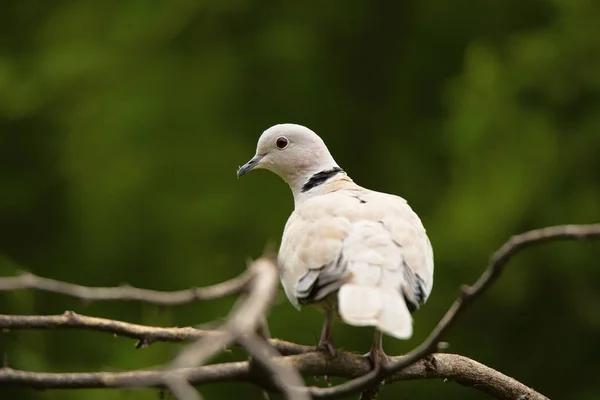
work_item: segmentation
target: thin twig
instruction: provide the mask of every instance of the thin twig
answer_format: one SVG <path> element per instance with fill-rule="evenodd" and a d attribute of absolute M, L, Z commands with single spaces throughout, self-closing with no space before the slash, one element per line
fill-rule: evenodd
<path fill-rule="evenodd" d="M 309 388 L 313 397 L 320 398 L 330 398 L 344 396 L 361 391 L 385 379 L 394 373 L 403 369 L 422 359 L 437 350 L 440 342 L 445 334 L 454 324 L 460 314 L 489 288 L 498 278 L 512 256 L 524 248 L 554 240 L 595 238 L 600 237 L 600 224 L 592 224 L 588 225 L 564 225 L 532 230 L 512 237 L 492 256 L 487 268 L 472 287 L 464 286 L 458 297 L 424 342 L 400 359 L 358 378 L 330 388 L 321 388 L 313 387 Z"/>
<path fill-rule="evenodd" d="M 89 287 L 42 277 L 30 273 L 26 273 L 13 277 L 0 277 L 0 292 L 30 289 L 35 289 L 74 297 L 86 302 L 101 301 L 138 301 L 163 306 L 174 306 L 186 304 L 195 301 L 204 301 L 217 299 L 239 293 L 248 282 L 251 277 L 250 272 L 246 271 L 240 275 L 227 281 L 206 287 L 167 292 L 138 288 L 127 285 L 115 287 Z"/>
<path fill-rule="evenodd" d="M 387 383 L 409 380 L 438 379 L 453 381 L 461 385 L 474 388 L 501 400 L 515 400 L 525 398 L 529 400 L 548 400 L 545 396 L 505 375 L 466 357 L 454 354 L 433 354 L 428 361 L 422 360 L 386 378 Z M 38 389 L 121 388 L 164 387 L 164 373 L 180 374 L 181 370 L 167 371 L 103 372 L 87 373 L 44 373 L 15 370 L 8 368 L 0 368 L 0 386 L 20 386 Z M 338 357 L 332 359 L 321 352 L 313 352 L 273 359 L 279 365 L 290 365 L 306 376 L 325 375 L 347 378 L 352 378 L 363 375 L 371 369 L 370 363 L 360 355 L 340 352 Z M 196 385 L 223 382 L 251 382 L 268 389 L 272 388 L 266 377 L 253 373 L 253 368 L 248 361 L 217 364 L 186 369 L 191 384 Z M 392 361 L 402 360 L 402 357 L 392 357 Z"/>

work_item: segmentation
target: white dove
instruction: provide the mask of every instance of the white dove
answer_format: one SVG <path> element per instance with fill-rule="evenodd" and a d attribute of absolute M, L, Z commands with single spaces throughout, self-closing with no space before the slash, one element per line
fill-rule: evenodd
<path fill-rule="evenodd" d="M 333 319 L 339 316 L 344 323 L 356 326 L 375 326 L 375 332 L 372 347 L 368 354 L 373 367 L 389 360 L 382 347 L 382 332 L 397 338 L 406 339 L 412 335 L 412 313 L 427 300 L 433 285 L 433 250 L 420 219 L 403 198 L 366 189 L 353 182 L 334 160 L 322 139 L 307 127 L 294 124 L 280 124 L 267 129 L 259 139 L 255 156 L 237 171 L 238 178 L 253 169 L 267 169 L 279 175 L 290 187 L 294 197 L 295 209 L 286 223 L 278 256 L 280 278 L 287 297 L 296 308 L 310 304 L 317 306 L 325 312 L 325 320 L 318 348 L 327 349 L 333 357 L 336 353 L 331 334 Z"/>

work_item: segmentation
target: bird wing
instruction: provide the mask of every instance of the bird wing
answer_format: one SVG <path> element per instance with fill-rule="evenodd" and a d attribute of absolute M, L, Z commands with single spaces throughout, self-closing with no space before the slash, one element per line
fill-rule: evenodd
<path fill-rule="evenodd" d="M 302 305 L 321 301 L 330 294 L 338 291 L 338 311 L 344 322 L 357 326 L 372 325 L 393 336 L 405 338 L 412 334 L 412 320 L 410 314 L 425 302 L 431 291 L 433 280 L 433 254 L 431 245 L 420 220 L 403 198 L 368 190 L 351 183 L 346 189 L 339 183 L 333 183 L 332 191 L 310 198 L 298 205 L 286 223 L 279 255 L 280 276 L 287 297 L 298 308 Z"/>

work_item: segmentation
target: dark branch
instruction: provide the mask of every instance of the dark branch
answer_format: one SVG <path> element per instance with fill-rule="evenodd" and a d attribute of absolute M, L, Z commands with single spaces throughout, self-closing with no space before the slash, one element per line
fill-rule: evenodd
<path fill-rule="evenodd" d="M 173 342 L 193 341 L 205 337 L 213 337 L 220 332 L 200 330 L 191 327 L 173 328 L 152 327 L 105 319 L 84 316 L 67 311 L 64 315 L 50 316 L 12 316 L 0 315 L 0 329 L 8 330 L 21 329 L 84 329 L 101 331 L 150 342 L 166 341 Z M 394 380 L 427 379 L 449 379 L 466 386 L 472 386 L 501 399 L 511 399 L 510 393 L 527 393 L 527 387 L 502 374 L 465 357 L 447 354 L 436 354 L 431 362 L 418 362 L 387 379 L 388 384 Z M 16 371 L 6 368 L 0 370 L 0 385 L 7 384 L 27 386 L 35 388 L 148 387 L 147 382 L 156 382 L 161 371 L 133 372 L 121 373 L 116 376 L 112 373 L 76 374 L 51 374 Z M 284 357 L 306 375 L 327 375 L 354 378 L 367 374 L 370 370 L 368 362 L 361 356 L 341 352 L 338 358 L 331 360 L 319 352 L 315 352 L 315 347 L 302 345 L 271 338 L 268 343 L 282 354 L 295 357 Z M 190 369 L 190 381 L 195 384 L 229 381 L 243 381 L 250 380 L 247 363 L 228 363 Z M 268 382 L 252 377 L 253 381 L 267 388 L 273 387 Z M 151 386 L 161 387 L 160 383 Z M 402 360 L 396 357 L 392 360 Z"/>
<path fill-rule="evenodd" d="M 78 329 L 107 332 L 115 335 L 138 339 L 140 344 L 144 347 L 156 341 L 175 342 L 193 341 L 203 337 L 216 337 L 220 332 L 203 330 L 190 327 L 176 327 L 172 328 L 152 327 L 103 318 L 92 317 L 79 314 L 72 311 L 67 311 L 60 315 L 0 315 L 0 330 L 46 329 Z"/>
<path fill-rule="evenodd" d="M 42 277 L 29 273 L 25 273 L 15 277 L 6 277 L 0 278 L 0 291 L 11 291 L 29 289 L 35 289 L 74 297 L 87 302 L 116 300 L 125 301 L 137 301 L 164 306 L 175 306 L 197 301 L 204 301 L 217 299 L 238 293 L 243 290 L 251 277 L 250 273 L 246 272 L 230 280 L 211 286 L 200 288 L 192 288 L 184 290 L 168 292 L 137 288 L 127 285 L 116 287 L 89 287 Z"/>
<path fill-rule="evenodd" d="M 387 378 L 386 383 L 397 381 L 431 379 L 442 379 L 456 382 L 464 386 L 472 387 L 501 400 L 515 400 L 521 398 L 532 400 L 547 400 L 547 398 L 515 380 L 477 362 L 462 356 L 453 354 L 434 354 L 428 361 L 421 360 Z M 165 387 L 162 383 L 163 375 L 168 373 L 179 374 L 181 370 L 167 371 L 106 372 L 88 373 L 40 373 L 15 370 L 3 367 L 0 371 L 0 386 L 11 385 L 42 389 L 111 388 Z M 291 365 L 307 376 L 326 375 L 347 378 L 354 378 L 365 374 L 371 369 L 370 364 L 363 356 L 341 352 L 334 360 L 319 351 L 298 355 L 272 359 L 278 365 Z M 249 362 L 233 362 L 192 368 L 186 370 L 191 384 L 199 385 L 222 382 L 252 382 L 268 389 L 273 387 L 263 374 L 258 374 Z M 392 357 L 393 361 L 400 361 L 403 357 Z"/>
<path fill-rule="evenodd" d="M 256 335 L 246 335 L 240 337 L 239 341 L 252 357 L 252 361 L 257 363 L 269 376 L 269 380 L 273 382 L 280 392 L 284 394 L 286 399 L 295 400 L 311 400 L 298 369 L 294 368 L 290 363 L 276 361 L 282 357 L 276 350 L 265 342 L 257 338 Z"/>
<path fill-rule="evenodd" d="M 550 227 L 529 231 L 512 237 L 493 255 L 487 268 L 474 285 L 470 287 L 466 286 L 462 288 L 459 296 L 423 343 L 418 346 L 399 360 L 381 368 L 372 371 L 363 376 L 331 388 L 310 388 L 313 397 L 324 398 L 341 397 L 364 390 L 380 382 L 396 372 L 401 370 L 426 357 L 438 349 L 440 342 L 449 329 L 454 325 L 459 315 L 488 289 L 497 279 L 510 259 L 519 251 L 527 247 L 555 240 L 567 239 L 571 240 L 576 239 L 595 238 L 600 237 L 600 224 L 591 224 L 589 225 L 566 225 Z"/>
<path fill-rule="evenodd" d="M 278 365 L 274 364 L 273 357 L 279 355 L 276 351 L 256 338 L 256 332 L 261 329 L 265 317 L 275 297 L 278 283 L 278 271 L 274 262 L 265 258 L 261 258 L 253 262 L 249 267 L 253 278 L 249 281 L 248 295 L 237 303 L 216 336 L 211 338 L 204 337 L 183 349 L 177 357 L 168 366 L 169 376 L 167 382 L 171 389 L 175 382 L 183 397 L 183 389 L 187 389 L 190 370 L 173 375 L 171 371 L 194 367 L 204 364 L 211 357 L 215 355 L 223 348 L 236 342 L 245 348 L 247 352 L 267 370 L 272 371 L 278 387 L 286 394 L 286 398 L 290 400 L 309 400 L 309 395 L 299 374 L 292 368 L 286 364 Z M 180 400 L 194 400 L 191 395 Z"/>
<path fill-rule="evenodd" d="M 263 257 L 253 262 L 249 268 L 252 278 L 249 283 L 248 297 L 239 301 L 229 315 L 226 321 L 220 329 L 218 334 L 211 338 L 204 337 L 186 348 L 173 361 L 172 366 L 177 368 L 192 367 L 203 363 L 223 348 L 236 341 L 239 336 L 246 334 L 253 334 L 258 330 L 259 326 L 271 305 L 276 293 L 278 282 L 278 271 L 273 262 Z"/>
<path fill-rule="evenodd" d="M 185 367 L 193 367 L 203 363 L 222 349 L 234 342 L 242 335 L 254 334 L 261 326 L 275 296 L 278 282 L 278 271 L 272 260 L 261 258 L 251 263 L 247 272 L 225 284 L 217 285 L 221 290 L 221 296 L 247 288 L 247 296 L 236 305 L 225 323 L 220 330 L 209 334 L 189 328 L 178 328 L 174 331 L 157 330 L 143 326 L 78 315 L 72 312 L 66 312 L 61 316 L 39 317 L 18 317 L 6 315 L 0 316 L 0 322 L 4 328 L 17 328 L 32 327 L 47 328 L 54 326 L 69 328 L 77 327 L 105 331 L 111 331 L 140 339 L 136 347 L 143 347 L 155 340 L 157 334 L 170 341 L 195 339 L 195 343 L 183 349 L 170 365 L 167 372 L 160 376 L 161 384 L 166 386 L 182 400 L 195 400 L 200 398 L 194 389 L 189 386 Z M 293 395 L 289 398 L 300 400 L 309 399 L 306 390 L 290 390 L 299 383 L 303 386 L 303 382 L 297 379 L 288 383 L 281 381 Z M 73 288 L 71 284 L 53 281 L 54 285 L 58 284 L 62 289 Z M 94 288 L 91 293 L 95 293 L 94 298 L 98 299 L 98 288 Z M 252 354 L 253 346 L 247 350 L 254 356 L 261 357 L 263 354 Z M 269 361 L 263 359 L 263 365 L 270 367 Z M 106 288 L 102 288 L 101 293 L 107 294 Z M 179 370 L 177 374 L 172 373 L 172 370 Z M 46 282 L 43 277 L 40 282 Z M 85 288 L 88 292 L 91 288 Z"/>
<path fill-rule="evenodd" d="M 59 315 L 0 315 L 0 330 L 6 331 L 32 329 L 76 329 L 105 332 L 120 336 L 136 339 L 141 343 L 148 345 L 154 342 L 181 342 L 194 341 L 204 338 L 214 338 L 222 333 L 218 331 L 197 329 L 192 327 L 157 327 L 140 325 L 121 321 L 87 316 L 75 313 L 71 310 Z M 276 339 L 270 339 L 269 343 L 283 355 L 294 355 L 314 351 L 314 347 L 300 345 Z"/>
<path fill-rule="evenodd" d="M 0 328 L 5 330 L 24 329 L 78 329 L 97 330 L 150 342 L 163 341 L 179 342 L 196 340 L 205 337 L 214 337 L 220 332 L 200 330 L 191 327 L 175 328 L 152 327 L 105 319 L 84 316 L 67 311 L 64 315 L 50 316 L 0 316 Z M 510 397 L 509 393 L 535 393 L 520 383 L 474 361 L 462 356 L 447 354 L 436 354 L 430 362 L 421 361 L 395 374 L 387 380 L 388 384 L 394 380 L 429 379 L 449 379 L 466 386 L 471 386 L 501 399 L 511 399 L 519 397 Z M 6 368 L 0 370 L 0 385 L 6 384 L 19 385 L 37 388 L 57 388 L 146 387 L 150 386 L 161 387 L 160 381 L 162 371 L 130 372 L 115 374 L 110 373 L 76 374 L 52 374 L 17 371 Z M 354 378 L 367 374 L 370 370 L 370 365 L 362 356 L 340 352 L 339 356 L 332 360 L 315 350 L 315 346 L 306 346 L 271 338 L 269 344 L 284 355 L 297 355 L 284 358 L 306 375 L 325 375 Z M 195 384 L 229 381 L 245 381 L 250 380 L 268 388 L 272 387 L 261 375 L 261 379 L 249 376 L 249 366 L 245 363 L 228 363 L 190 369 L 189 380 Z M 530 399 L 545 398 L 539 395 Z M 403 360 L 399 356 L 392 360 Z M 147 383 L 154 382 L 153 386 Z"/>
<path fill-rule="evenodd" d="M 188 393 L 190 398 L 196 398 L 188 383 L 196 384 L 231 381 L 250 381 L 269 389 L 274 387 L 272 370 L 280 372 L 275 386 L 293 398 L 299 398 L 308 393 L 317 398 L 337 397 L 357 392 L 371 387 L 384 379 L 387 384 L 396 380 L 421 379 L 446 379 L 478 389 L 499 399 L 546 399 L 545 397 L 511 378 L 462 356 L 447 354 L 431 354 L 438 348 L 443 337 L 466 307 L 484 293 L 500 275 L 512 256 L 525 247 L 552 240 L 593 238 L 600 236 L 600 224 L 590 225 L 569 225 L 545 228 L 514 236 L 494 254 L 487 269 L 473 286 L 463 288 L 460 295 L 424 342 L 405 356 L 393 358 L 389 366 L 370 372 L 370 364 L 361 356 L 344 353 L 332 360 L 309 347 L 274 339 L 268 340 L 272 346 L 287 357 L 273 357 L 275 353 L 252 341 L 272 301 L 276 279 L 272 263 L 253 263 L 270 267 L 259 274 L 256 267 L 237 278 L 208 288 L 168 293 L 126 287 L 120 288 L 91 288 L 40 278 L 0 278 L 0 291 L 33 288 L 71 295 L 84 300 L 138 300 L 159 304 L 172 305 L 194 300 L 222 297 L 249 288 L 248 298 L 236 307 L 220 331 L 205 331 L 192 328 L 158 328 L 80 315 L 72 312 L 51 316 L 20 316 L 0 315 L 0 329 L 32 329 L 75 328 L 102 331 L 139 339 L 138 346 L 156 341 L 197 341 L 166 370 L 117 373 L 83 373 L 65 374 L 37 373 L 0 368 L 0 385 L 20 385 L 37 388 L 146 387 L 158 387 L 171 386 L 181 393 Z M 258 375 L 248 362 L 242 362 L 185 368 L 205 361 L 223 346 L 233 343 L 244 346 L 262 366 L 263 373 Z M 289 362 L 303 374 L 347 377 L 353 380 L 332 388 L 303 388 L 292 374 L 281 374 L 286 368 L 283 360 Z M 170 298 L 173 293 L 185 293 L 189 296 L 199 290 L 185 300 Z M 265 376 L 264 370 L 272 372 Z"/>

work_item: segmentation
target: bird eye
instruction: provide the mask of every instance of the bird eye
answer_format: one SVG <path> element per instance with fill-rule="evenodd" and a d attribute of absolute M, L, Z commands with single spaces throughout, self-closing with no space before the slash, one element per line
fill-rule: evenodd
<path fill-rule="evenodd" d="M 288 140 L 284 137 L 278 137 L 276 140 L 276 144 L 277 148 L 282 149 L 286 148 L 288 144 Z"/>

